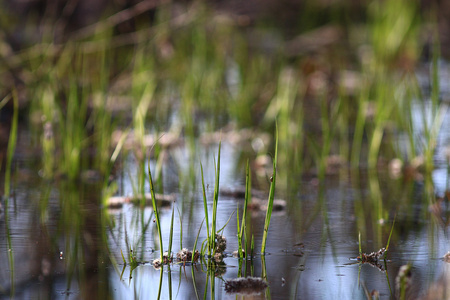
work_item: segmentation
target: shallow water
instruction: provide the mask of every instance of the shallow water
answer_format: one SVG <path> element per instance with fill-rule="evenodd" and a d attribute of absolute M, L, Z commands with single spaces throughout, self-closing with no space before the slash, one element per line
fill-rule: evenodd
<path fill-rule="evenodd" d="M 447 113 L 436 154 L 436 169 L 430 178 L 418 179 L 391 179 L 385 170 L 375 174 L 354 170 L 344 170 L 338 175 L 328 176 L 322 184 L 314 177 L 299 179 L 286 190 L 277 190 L 276 197 L 287 201 L 286 209 L 274 213 L 271 222 L 266 256 L 260 256 L 260 251 L 265 211 L 252 211 L 249 220 L 250 232 L 255 237 L 255 255 L 241 266 L 242 275 L 266 278 L 269 285 L 267 291 L 248 297 L 252 299 L 365 299 L 364 286 L 369 291 L 377 290 L 382 298 L 394 298 L 396 286 L 395 279 L 401 266 L 410 263 L 412 267 L 412 284 L 408 295 L 413 298 L 424 295 L 432 285 L 449 279 L 449 265 L 440 258 L 449 250 L 448 220 L 450 213 L 447 200 L 438 206 L 441 210 L 433 214 L 429 206 L 436 203 L 435 195 L 442 196 L 450 183 L 442 147 L 449 144 L 449 118 Z M 2 297 L 28 298 L 85 299 L 89 297 L 123 299 L 157 299 L 159 291 L 162 298 L 186 299 L 205 298 L 236 299 L 235 295 L 224 292 L 225 281 L 239 277 L 239 259 L 231 257 L 231 252 L 238 249 L 236 234 L 236 208 L 242 213 L 243 200 L 224 195 L 219 198 L 218 229 L 232 216 L 223 233 L 227 239 L 227 255 L 212 284 L 210 275 L 202 264 L 164 266 L 162 273 L 151 265 L 151 261 L 159 256 L 156 230 L 151 207 L 141 208 L 126 202 L 120 209 L 101 210 L 99 183 L 70 184 L 64 179 L 49 183 L 39 177 L 32 153 L 19 153 L 17 157 L 14 195 L 4 207 L 0 221 L 0 251 L 1 255 L 0 290 Z M 180 250 L 180 230 L 182 229 L 182 247 L 192 248 L 204 216 L 200 179 L 194 181 L 187 175 L 191 166 L 199 174 L 199 160 L 203 163 L 208 200 L 212 199 L 214 180 L 214 158 L 217 154 L 217 146 L 203 147 L 192 157 L 182 148 L 169 150 L 163 168 L 163 184 L 166 192 L 176 196 L 173 250 Z M 222 148 L 220 185 L 222 189 L 235 189 L 244 186 L 243 167 L 238 164 L 241 153 L 237 147 L 224 141 Z M 361 233 L 362 251 L 368 254 L 385 246 L 395 215 L 396 221 L 387 256 L 387 273 L 369 264 L 359 264 L 355 258 L 359 255 L 358 234 Z M 117 178 L 119 195 L 132 196 L 137 163 L 129 156 Z M 167 250 L 171 212 L 170 208 L 161 208 L 164 246 Z M 140 263 L 134 271 L 122 263 L 121 250 L 125 255 L 131 247 Z M 267 177 L 259 180 L 261 189 L 270 187 Z M 199 236 L 199 245 L 207 237 L 204 224 Z M 159 289 L 162 274 L 162 285 Z"/>
<path fill-rule="evenodd" d="M 444 285 L 450 278 L 450 264 L 441 259 L 450 249 L 448 229 L 450 213 L 448 194 L 450 182 L 446 152 L 450 143 L 450 112 L 446 111 L 434 154 L 435 169 L 429 177 L 418 172 L 396 177 L 385 166 L 374 172 L 344 168 L 320 181 L 313 174 L 297 179 L 291 170 L 278 170 L 276 197 L 286 201 L 286 208 L 273 213 L 269 230 L 266 256 L 260 254 L 265 214 L 265 209 L 250 211 L 247 222 L 249 239 L 254 234 L 255 250 L 252 257 L 243 262 L 230 254 L 238 249 L 236 217 L 237 208 L 242 216 L 244 199 L 222 193 L 219 198 L 217 227 L 221 228 L 230 220 L 223 233 L 227 240 L 226 255 L 215 276 L 202 264 L 165 266 L 162 271 L 154 268 L 151 262 L 160 255 L 152 208 L 125 203 L 119 208 L 107 209 L 102 201 L 102 182 L 96 179 L 95 172 L 86 172 L 79 181 L 73 182 L 62 176 L 50 181 L 40 177 L 39 154 L 32 151 L 30 134 L 27 128 L 21 128 L 13 170 L 13 195 L 1 202 L 0 217 L 0 294 L 1 298 L 34 299 L 94 299 L 156 299 L 161 292 L 161 298 L 192 299 L 199 298 L 236 299 L 236 295 L 225 293 L 225 282 L 240 276 L 265 277 L 269 286 L 265 291 L 247 298 L 256 299 L 367 299 L 365 291 L 377 291 L 382 298 L 396 298 L 396 277 L 402 264 L 412 264 L 412 275 L 408 298 L 424 297 L 434 285 Z M 195 140 L 195 154 L 183 146 L 165 150 L 160 174 L 165 194 L 173 195 L 175 212 L 173 252 L 185 247 L 191 249 L 199 232 L 197 249 L 206 238 L 204 218 L 200 171 L 200 161 L 203 166 L 210 215 L 214 188 L 214 167 L 219 145 L 206 146 Z M 245 166 L 246 154 L 239 145 L 225 140 L 221 146 L 220 191 L 243 189 L 245 185 Z M 139 165 L 132 152 L 122 158 L 121 167 L 112 182 L 117 184 L 117 196 L 131 196 L 135 194 Z M 358 262 L 360 234 L 362 251 L 368 254 L 386 246 L 395 219 L 395 224 L 388 251 L 386 264 L 382 263 L 382 269 Z M 262 193 L 264 202 L 268 196 L 270 170 L 252 168 L 253 189 Z M 419 141 L 423 133 L 423 117 L 430 123 L 429 108 L 418 103 L 413 106 L 414 133 Z M 168 247 L 171 207 L 161 207 L 161 215 L 164 250 Z M 123 263 L 122 252 L 128 258 L 130 248 L 140 264 L 133 270 Z M 151 160 L 152 171 L 159 168 L 158 162 Z M 0 184 L 5 181 L 1 173 Z M 150 191 L 146 182 L 145 191 Z"/>

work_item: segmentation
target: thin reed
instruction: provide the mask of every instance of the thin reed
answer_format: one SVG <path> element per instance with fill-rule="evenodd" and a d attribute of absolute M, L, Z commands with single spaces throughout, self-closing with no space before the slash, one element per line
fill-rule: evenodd
<path fill-rule="evenodd" d="M 161 226 L 159 210 L 156 203 L 156 200 L 154 188 L 151 171 L 150 166 L 150 159 L 148 162 L 148 168 L 149 182 L 151 194 L 152 205 L 156 222 L 159 239 L 160 251 L 160 257 L 162 263 L 163 261 L 163 247 L 162 230 Z M 173 219 L 173 213 L 172 215 L 172 221 Z"/>
<path fill-rule="evenodd" d="M 264 255 L 266 250 L 266 245 L 268 234 L 269 227 L 272 213 L 275 194 L 276 177 L 277 165 L 278 143 L 278 130 L 276 130 L 275 135 L 275 153 L 273 159 L 273 169 L 272 176 L 270 179 L 271 183 L 270 184 L 270 188 L 267 208 L 265 221 L 264 228 L 262 243 L 261 248 L 261 254 Z"/>

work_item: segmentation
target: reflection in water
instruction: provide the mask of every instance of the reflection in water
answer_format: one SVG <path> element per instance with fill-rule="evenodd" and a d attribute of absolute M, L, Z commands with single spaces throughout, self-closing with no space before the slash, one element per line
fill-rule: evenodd
<path fill-rule="evenodd" d="M 10 204 L 9 209 L 11 213 L 10 224 L 10 233 L 2 231 L 1 236 L 11 236 L 12 251 L 3 251 L 6 245 L 2 243 L 2 253 L 8 256 L 10 260 L 1 258 L 3 262 L 17 261 L 10 269 L 2 263 L 3 270 L 1 280 L 2 294 L 12 293 L 16 290 L 16 297 L 20 298 L 32 295 L 42 298 L 51 298 L 64 296 L 82 298 L 106 299 L 111 298 L 111 291 L 108 280 L 110 264 L 105 236 L 104 216 L 99 203 L 101 199 L 98 186 L 92 185 L 77 184 L 62 181 L 58 185 L 58 189 L 51 192 L 45 191 L 37 197 L 20 193 L 16 194 L 15 205 Z M 47 207 L 39 206 L 40 200 L 50 203 Z M 9 281 L 3 274 L 11 274 Z M 47 197 L 45 200 L 39 197 Z M 59 199 L 55 199 L 56 194 Z"/>
<path fill-rule="evenodd" d="M 125 202 L 119 210 L 102 208 L 102 185 L 94 183 L 87 184 L 62 178 L 54 182 L 43 180 L 18 180 L 11 198 L 0 221 L 1 226 L 0 261 L 0 294 L 4 297 L 14 294 L 18 299 L 37 294 L 42 298 L 86 298 L 107 299 L 157 298 L 192 299 L 213 298 L 230 299 L 225 290 L 225 283 L 240 277 L 262 277 L 268 284 L 268 288 L 256 297 L 278 299 L 319 298 L 366 299 L 366 291 L 377 291 L 381 298 L 387 298 L 397 289 L 395 281 L 401 266 L 410 263 L 412 277 L 411 294 L 416 295 L 445 290 L 439 286 L 447 277 L 447 263 L 438 259 L 449 251 L 447 229 L 449 222 L 448 195 L 436 189 L 436 176 L 439 176 L 439 190 L 445 192 L 448 179 L 447 164 L 436 164 L 436 171 L 428 176 L 406 178 L 392 178 L 383 170 L 365 173 L 363 169 L 350 171 L 346 174 L 324 176 L 322 181 L 310 178 L 304 180 L 296 178 L 296 186 L 289 186 L 289 191 L 277 190 L 276 198 L 287 200 L 287 208 L 273 214 L 269 231 L 266 255 L 262 256 L 256 252 L 246 259 L 239 259 L 230 254 L 239 248 L 236 236 L 237 224 L 234 216 L 222 233 L 227 239 L 227 249 L 220 267 L 208 268 L 204 262 L 193 264 L 175 264 L 155 270 L 150 262 L 160 255 L 160 250 L 152 209 Z M 175 210 L 180 210 L 180 217 L 174 221 L 174 251 L 184 248 L 192 249 L 198 235 L 198 250 L 207 236 L 205 229 L 201 187 L 198 180 L 188 179 L 203 161 L 207 199 L 213 199 L 215 147 L 198 149 L 196 158 L 188 162 L 179 149 L 167 150 L 168 163 L 171 169 L 180 168 L 178 176 L 164 175 L 162 182 L 166 192 L 175 194 Z M 220 187 L 242 187 L 245 167 L 238 164 L 241 151 L 223 143 Z M 395 214 L 397 217 L 388 252 L 388 261 L 383 272 L 369 265 L 349 264 L 349 258 L 358 256 L 358 232 L 362 238 L 362 249 L 369 253 L 385 247 Z M 248 238 L 246 248 L 250 249 L 252 235 L 256 250 L 262 242 L 264 222 L 264 211 L 248 211 L 246 227 Z M 243 199 L 232 195 L 221 194 L 218 207 L 217 228 L 224 226 L 237 208 L 243 212 Z M 166 246 L 169 238 L 172 210 L 161 208 L 162 235 Z M 120 196 L 130 196 L 133 177 L 126 172 L 121 177 Z M 270 182 L 260 177 L 258 187 L 267 195 Z M 135 269 L 129 265 L 131 249 L 138 263 Z M 127 162 L 125 170 L 138 170 L 133 161 Z M 124 266 L 121 251 L 128 261 Z"/>

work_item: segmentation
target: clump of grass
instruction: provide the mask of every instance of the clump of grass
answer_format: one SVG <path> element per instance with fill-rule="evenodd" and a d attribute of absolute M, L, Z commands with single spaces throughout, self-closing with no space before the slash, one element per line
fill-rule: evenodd
<path fill-rule="evenodd" d="M 121 253 L 124 265 L 126 266 L 128 264 L 130 265 L 132 271 L 134 269 L 138 266 L 138 262 L 135 254 L 134 254 L 132 249 L 130 249 L 128 257 L 128 263 L 127 262 L 121 249 Z"/>
<path fill-rule="evenodd" d="M 269 195 L 267 208 L 265 221 L 263 237 L 261 249 L 261 254 L 265 254 L 267 238 L 268 236 L 268 231 L 270 223 L 273 206 L 275 190 L 276 180 L 277 161 L 278 147 L 278 130 L 276 130 L 275 137 L 275 154 L 273 160 L 273 169 L 272 176 L 270 180 L 271 181 Z"/>
<path fill-rule="evenodd" d="M 376 252 L 371 252 L 373 253 L 367 254 L 363 253 L 361 247 L 361 236 L 360 232 L 358 236 L 359 248 L 359 256 L 356 258 L 362 263 L 367 263 L 374 266 L 378 267 L 380 270 L 384 271 L 384 268 L 382 264 L 381 266 L 381 262 L 386 260 L 387 251 L 388 251 L 395 223 L 395 217 L 394 219 L 386 246 L 380 249 Z"/>
<path fill-rule="evenodd" d="M 212 220 L 211 227 L 209 227 L 209 222 L 206 193 L 205 188 L 203 170 L 202 164 L 201 167 L 202 186 L 203 194 L 203 200 L 207 230 L 207 240 L 208 256 L 211 257 L 215 255 L 216 249 L 216 233 L 217 235 L 216 229 L 217 211 L 219 191 L 220 171 L 220 161 L 221 143 L 219 143 L 218 156 L 217 165 L 215 162 L 215 182 L 213 203 Z"/>

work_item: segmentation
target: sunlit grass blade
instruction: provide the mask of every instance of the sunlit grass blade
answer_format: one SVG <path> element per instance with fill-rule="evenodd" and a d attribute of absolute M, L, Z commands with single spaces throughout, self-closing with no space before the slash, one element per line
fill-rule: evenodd
<path fill-rule="evenodd" d="M 201 230 L 203 224 L 205 220 L 206 219 L 204 219 L 201 224 L 198 231 L 194 244 L 192 252 L 192 263 L 196 262 L 195 261 L 195 254 L 198 240 Z"/>
<path fill-rule="evenodd" d="M 251 252 L 250 250 L 251 255 L 251 259 L 253 259 L 254 253 L 254 235 L 252 233 L 251 245 L 251 250 L 250 248 Z"/>
<path fill-rule="evenodd" d="M 121 254 L 123 261 L 124 265 L 128 264 L 127 263 L 123 254 L 123 252 L 121 249 Z"/>
<path fill-rule="evenodd" d="M 241 233 L 240 227 L 239 210 L 239 205 L 237 205 L 236 215 L 237 221 L 237 227 L 238 245 L 238 257 L 241 257 L 240 253 L 242 252 L 242 241 L 240 231 Z"/>
<path fill-rule="evenodd" d="M 201 172 L 202 185 L 203 197 L 203 202 L 205 214 L 206 226 L 207 231 L 208 249 L 208 254 L 211 255 L 209 244 L 210 237 L 209 226 L 208 210 L 206 194 L 204 180 L 204 176 L 202 164 L 200 162 Z"/>
<path fill-rule="evenodd" d="M 179 214 L 180 230 L 180 249 L 183 249 L 183 242 L 182 244 L 183 236 L 183 228 L 182 217 L 180 211 L 177 206 L 178 216 Z"/>
<path fill-rule="evenodd" d="M 242 258 L 246 255 L 247 248 L 246 227 L 246 221 L 247 209 L 249 200 L 251 197 L 251 180 L 250 173 L 249 162 L 247 159 L 246 172 L 246 182 L 245 199 L 242 218 L 241 227 L 238 226 L 238 231 L 239 253 L 239 257 Z M 244 253 L 242 250 L 242 243 L 244 246 Z M 239 222 L 239 217 L 238 219 L 238 224 Z"/>
<path fill-rule="evenodd" d="M 390 242 L 392 235 L 395 223 L 396 217 L 396 215 L 395 215 L 391 229 L 388 239 L 387 243 L 385 249 L 386 247 L 386 251 L 384 257 L 386 257 L 386 253 L 389 248 Z"/>
<path fill-rule="evenodd" d="M 211 249 L 215 249 L 215 238 L 216 228 L 217 212 L 218 202 L 219 192 L 220 170 L 220 162 L 221 146 L 221 142 L 219 142 L 218 156 L 217 163 L 215 170 L 215 185 L 214 190 L 213 207 L 212 222 L 211 229 L 211 233 L 209 238 L 210 240 L 210 247 Z"/>
<path fill-rule="evenodd" d="M 173 234 L 174 220 L 174 207 L 172 207 L 171 224 L 170 229 L 169 240 L 168 253 L 168 257 L 170 258 L 173 256 L 171 255 L 172 249 Z"/>
<path fill-rule="evenodd" d="M 163 247 L 162 232 L 160 221 L 160 217 L 158 209 L 156 204 L 156 200 L 153 182 L 150 167 L 150 159 L 148 162 L 148 167 L 149 181 L 153 208 L 157 226 L 158 236 L 159 234 L 160 250 L 160 257 L 162 263 L 163 261 Z"/>
<path fill-rule="evenodd" d="M 361 234 L 359 231 L 358 237 L 359 253 L 359 257 L 362 257 L 362 253 L 361 238 Z"/>
<path fill-rule="evenodd" d="M 272 173 L 270 189 L 266 214 L 262 244 L 261 249 L 261 254 L 264 255 L 266 248 L 266 244 L 268 235 L 268 231 L 270 223 L 273 206 L 275 189 L 276 181 L 277 156 L 278 150 L 278 131 L 276 128 L 275 139 L 275 154 L 273 160 L 273 173 Z"/>
<path fill-rule="evenodd" d="M 225 224 L 221 228 L 217 230 L 217 233 L 219 233 L 223 231 L 230 221 L 233 215 L 234 215 L 234 211 L 230 216 Z"/>

